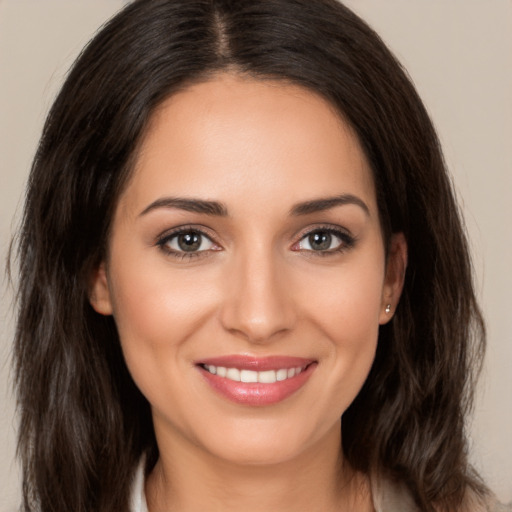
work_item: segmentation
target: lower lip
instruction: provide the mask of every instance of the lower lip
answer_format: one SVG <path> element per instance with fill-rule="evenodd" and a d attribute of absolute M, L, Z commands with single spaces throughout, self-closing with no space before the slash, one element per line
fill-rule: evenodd
<path fill-rule="evenodd" d="M 235 403 L 253 406 L 263 406 L 275 404 L 284 400 L 296 392 L 303 387 L 318 364 L 312 362 L 308 367 L 299 374 L 294 377 L 268 384 L 256 383 L 247 383 L 235 381 L 212 374 L 202 367 L 199 368 L 205 379 L 212 388 L 224 397 Z"/>

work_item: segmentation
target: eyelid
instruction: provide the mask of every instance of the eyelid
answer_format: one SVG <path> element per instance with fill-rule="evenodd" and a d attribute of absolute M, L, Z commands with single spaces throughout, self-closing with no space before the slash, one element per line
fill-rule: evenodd
<path fill-rule="evenodd" d="M 223 249 L 212 230 L 202 225 L 187 224 L 172 228 L 163 232 L 157 236 L 155 244 L 166 254 L 174 257 L 180 259 L 209 256 L 212 252 L 219 251 Z M 298 240 L 292 244 L 291 250 L 305 252 L 315 255 L 321 256 L 330 255 L 343 252 L 352 248 L 357 241 L 357 238 L 351 234 L 349 230 L 339 225 L 325 224 L 318 224 L 320 225 L 310 226 L 302 231 L 295 237 Z M 166 245 L 173 238 L 186 233 L 195 232 L 207 238 L 216 247 L 197 251 L 183 251 L 170 248 Z M 305 238 L 319 231 L 327 232 L 340 239 L 340 246 L 333 249 L 322 250 L 306 249 L 300 248 L 299 245 Z"/>
<path fill-rule="evenodd" d="M 338 225 L 326 224 L 322 224 L 310 227 L 309 227 L 298 235 L 298 240 L 292 245 L 292 250 L 308 252 L 309 253 L 319 255 L 326 255 L 339 253 L 352 248 L 357 241 L 357 238 L 348 230 Z M 339 238 L 342 242 L 338 248 L 321 251 L 320 250 L 316 251 L 312 249 L 303 249 L 298 246 L 302 241 L 311 235 L 320 231 L 326 232 Z"/>
<path fill-rule="evenodd" d="M 166 254 L 180 259 L 204 256 L 213 251 L 217 251 L 222 249 L 216 238 L 212 233 L 210 229 L 200 225 L 187 224 L 185 225 L 177 226 L 163 232 L 157 236 L 155 244 L 157 246 Z M 196 251 L 189 251 L 191 252 L 176 250 L 171 248 L 167 245 L 170 240 L 182 234 L 190 233 L 191 232 L 195 232 L 208 239 L 216 248 L 212 248 Z"/>

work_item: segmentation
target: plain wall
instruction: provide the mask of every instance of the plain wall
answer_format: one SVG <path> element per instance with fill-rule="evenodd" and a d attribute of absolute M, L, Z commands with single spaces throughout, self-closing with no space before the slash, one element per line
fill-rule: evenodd
<path fill-rule="evenodd" d="M 502 501 L 512 501 L 512 227 L 512 0 L 351 0 L 346 2 L 375 28 L 407 68 L 427 106 L 438 129 L 466 218 L 474 255 L 479 294 L 488 324 L 488 353 L 479 389 L 474 420 L 470 428 L 473 462 Z M 119 0 L 0 0 L 0 256 L 3 261 L 22 206 L 24 186 L 45 116 L 69 66 L 84 44 L 101 24 L 126 2 Z M 9 370 L 13 329 L 11 301 L 12 292 L 3 278 L 0 317 L 0 512 L 14 511 L 19 499 L 19 475 L 15 461 L 15 420 Z"/>

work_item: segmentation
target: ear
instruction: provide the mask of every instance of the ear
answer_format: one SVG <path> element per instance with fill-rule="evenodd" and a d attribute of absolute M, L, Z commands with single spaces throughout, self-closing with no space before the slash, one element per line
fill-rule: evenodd
<path fill-rule="evenodd" d="M 103 261 L 94 272 L 91 278 L 89 292 L 89 302 L 95 311 L 103 315 L 111 315 L 113 312 L 111 296 L 107 276 L 106 266 Z"/>
<path fill-rule="evenodd" d="M 381 308 L 379 319 L 381 325 L 385 324 L 391 320 L 401 295 L 404 283 L 407 264 L 407 243 L 403 233 L 395 233 L 391 237 L 387 259 L 385 277 L 382 295 Z"/>

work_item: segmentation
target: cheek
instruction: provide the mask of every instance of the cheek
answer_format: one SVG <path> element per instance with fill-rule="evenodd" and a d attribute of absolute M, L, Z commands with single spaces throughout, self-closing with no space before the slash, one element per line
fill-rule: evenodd
<path fill-rule="evenodd" d="M 374 360 L 378 338 L 382 291 L 383 275 L 382 265 L 378 260 L 375 264 L 364 264 L 347 267 L 346 271 L 341 270 L 331 276 L 328 293 L 315 293 L 315 300 L 311 300 L 311 317 L 315 319 L 316 324 L 323 332 L 322 352 L 325 356 L 325 364 L 329 365 L 327 381 L 325 388 L 333 391 L 329 399 L 337 404 L 336 413 L 341 415 L 355 398 L 367 377 Z"/>
<path fill-rule="evenodd" d="M 367 339 L 373 339 L 378 330 L 379 321 L 381 310 L 384 275 L 384 266 L 382 261 L 369 253 L 369 257 L 361 257 L 357 255 L 350 261 L 338 268 L 330 269 L 328 273 L 322 277 L 321 282 L 315 282 L 313 277 L 306 283 L 304 291 L 309 290 L 309 297 L 308 304 L 313 316 L 317 318 L 318 324 L 326 330 L 332 340 L 345 340 L 344 343 L 357 347 Z M 302 301 L 306 304 L 306 292 Z"/>
<path fill-rule="evenodd" d="M 114 316 L 126 362 L 134 379 L 145 394 L 147 386 L 152 386 L 151 380 L 156 379 L 157 375 L 170 375 L 175 367 L 187 360 L 183 353 L 194 348 L 187 342 L 195 330 L 203 323 L 210 313 L 216 300 L 213 288 L 205 286 L 198 286 L 197 275 L 192 272 L 170 272 L 158 265 L 141 265 L 134 261 L 119 259 L 112 277 L 113 302 Z"/>

